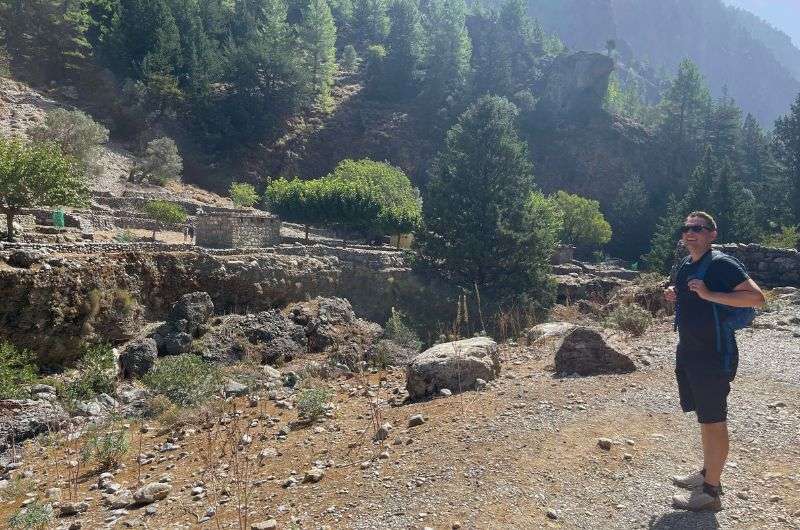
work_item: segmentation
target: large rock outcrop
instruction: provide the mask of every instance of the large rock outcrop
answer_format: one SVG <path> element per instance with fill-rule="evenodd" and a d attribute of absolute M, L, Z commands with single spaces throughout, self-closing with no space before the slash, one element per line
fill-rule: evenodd
<path fill-rule="evenodd" d="M 603 100 L 607 94 L 609 78 L 614 68 L 614 61 L 609 57 L 598 53 L 588 52 L 580 52 L 572 54 L 559 56 L 552 64 L 546 78 L 545 87 L 538 107 L 552 116 L 559 116 L 575 118 L 588 113 L 593 113 L 602 107 Z"/>
<path fill-rule="evenodd" d="M 0 455 L 9 449 L 12 443 L 18 443 L 42 433 L 58 430 L 67 424 L 69 417 L 61 406 L 57 403 L 43 399 L 37 400 L 23 399 L 25 400 L 0 400 Z"/>
<path fill-rule="evenodd" d="M 411 399 L 421 399 L 431 396 L 444 389 L 456 392 L 474 389 L 478 379 L 489 381 L 495 379 L 499 374 L 501 369 L 497 344 L 492 339 L 485 337 L 476 337 L 470 339 L 438 344 L 419 354 L 408 364 L 406 372 L 407 376 L 406 388 Z"/>
<path fill-rule="evenodd" d="M 564 335 L 557 347 L 555 355 L 555 372 L 562 374 L 578 374 L 583 376 L 616 373 L 628 373 L 636 370 L 634 363 L 630 358 L 608 344 L 607 340 L 600 331 L 588 327 L 578 326 Z"/>

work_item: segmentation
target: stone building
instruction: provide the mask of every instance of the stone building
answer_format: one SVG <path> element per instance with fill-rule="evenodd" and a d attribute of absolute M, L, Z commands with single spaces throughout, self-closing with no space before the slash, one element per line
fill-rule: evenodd
<path fill-rule="evenodd" d="M 262 212 L 234 210 L 215 210 L 197 215 L 194 222 L 197 245 L 212 248 L 268 247 L 280 243 L 280 233 L 281 221 L 277 216 Z"/>

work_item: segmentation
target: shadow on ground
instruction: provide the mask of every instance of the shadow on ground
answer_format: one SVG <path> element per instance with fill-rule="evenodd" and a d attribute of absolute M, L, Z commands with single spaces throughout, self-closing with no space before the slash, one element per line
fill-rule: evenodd
<path fill-rule="evenodd" d="M 678 511 L 658 516 L 652 516 L 649 526 L 649 530 L 657 530 L 710 529 L 716 529 L 720 527 L 714 512 L 692 512 Z"/>

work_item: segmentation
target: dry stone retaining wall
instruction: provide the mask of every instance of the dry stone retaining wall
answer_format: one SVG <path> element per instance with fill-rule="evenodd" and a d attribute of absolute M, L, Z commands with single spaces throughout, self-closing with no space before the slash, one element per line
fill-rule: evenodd
<path fill-rule="evenodd" d="M 735 257 L 744 264 L 755 281 L 765 287 L 794 286 L 800 286 L 800 252 L 793 249 L 777 249 L 754 244 L 727 244 L 714 246 L 715 248 Z"/>

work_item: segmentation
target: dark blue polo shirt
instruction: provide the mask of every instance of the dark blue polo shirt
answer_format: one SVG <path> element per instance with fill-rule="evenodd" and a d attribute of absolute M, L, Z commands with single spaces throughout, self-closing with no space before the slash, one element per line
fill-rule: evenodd
<path fill-rule="evenodd" d="M 723 371 L 722 354 L 716 351 L 716 330 L 712 304 L 688 289 L 688 282 L 695 277 L 702 258 L 696 262 L 685 263 L 677 270 L 675 285 L 679 307 L 678 320 L 679 343 L 677 348 L 676 367 L 688 370 L 710 372 Z M 732 257 L 719 253 L 713 257 L 704 279 L 707 287 L 714 292 L 732 292 L 734 288 L 749 278 L 747 273 Z M 739 352 L 733 352 L 736 357 Z"/>

